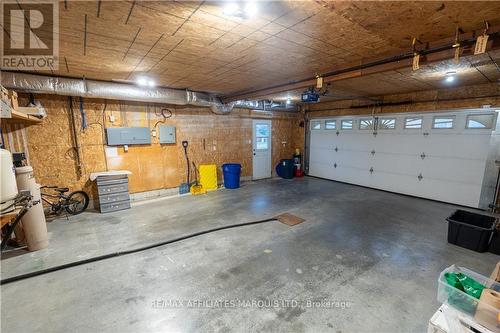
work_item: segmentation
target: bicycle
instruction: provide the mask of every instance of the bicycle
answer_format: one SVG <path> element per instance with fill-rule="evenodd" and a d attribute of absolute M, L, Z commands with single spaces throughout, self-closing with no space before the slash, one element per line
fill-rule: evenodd
<path fill-rule="evenodd" d="M 53 194 L 41 192 L 41 199 L 50 206 L 51 213 L 55 215 L 60 215 L 64 210 L 68 213 L 72 215 L 77 215 L 83 212 L 88 207 L 89 201 L 89 197 L 86 192 L 80 190 L 72 192 L 68 195 L 64 193 L 69 192 L 69 188 L 63 188 L 55 186 L 43 186 L 39 189 L 52 189 L 58 194 Z M 57 199 L 55 200 L 49 200 L 51 199 Z"/>

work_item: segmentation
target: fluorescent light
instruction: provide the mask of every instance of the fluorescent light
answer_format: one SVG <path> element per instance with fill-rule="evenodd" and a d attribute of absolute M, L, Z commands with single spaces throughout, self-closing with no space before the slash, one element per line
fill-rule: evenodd
<path fill-rule="evenodd" d="M 292 101 L 291 100 L 290 98 L 287 98 L 286 103 L 288 105 L 290 105 Z"/>
<path fill-rule="evenodd" d="M 237 15 L 239 11 L 239 7 L 237 3 L 231 3 L 233 2 L 229 3 L 224 6 L 223 13 L 226 15 L 232 16 Z"/>
<path fill-rule="evenodd" d="M 252 17 L 256 15 L 258 11 L 258 9 L 255 3 L 251 2 L 247 2 L 245 6 L 245 15 L 248 17 Z"/>

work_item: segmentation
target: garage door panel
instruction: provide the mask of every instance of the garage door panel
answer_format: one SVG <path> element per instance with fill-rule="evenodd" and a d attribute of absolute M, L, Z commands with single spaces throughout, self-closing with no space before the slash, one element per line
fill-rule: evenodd
<path fill-rule="evenodd" d="M 427 178 L 433 178 L 454 182 L 452 181 L 470 183 L 481 185 L 485 166 L 485 160 L 474 160 L 463 158 L 459 159 L 455 158 L 437 157 L 426 157 L 422 169 L 422 174 Z"/>
<path fill-rule="evenodd" d="M 423 151 L 424 151 L 426 155 L 443 156 L 454 157 L 460 157 L 465 155 L 471 158 L 484 158 L 488 151 L 489 147 L 489 137 L 485 137 L 484 135 L 478 136 L 458 134 L 453 135 L 451 134 L 446 135 L 440 134 L 442 135 L 431 135 L 424 143 Z"/>
<path fill-rule="evenodd" d="M 459 183 L 441 180 L 431 179 L 427 179 L 424 177 L 419 185 L 419 196 L 441 201 L 448 202 L 468 206 L 477 207 L 479 204 L 479 199 L 481 191 L 481 186 L 473 186 L 469 184 Z"/>
<path fill-rule="evenodd" d="M 311 147 L 322 148 L 326 148 L 331 146 L 331 139 L 328 135 L 324 133 L 326 131 L 318 130 L 314 130 L 311 134 Z"/>
<path fill-rule="evenodd" d="M 396 116 L 396 129 L 377 130 L 377 135 L 373 135 L 373 130 L 360 130 L 357 125 L 359 117 L 349 117 L 355 124 L 353 130 L 340 130 L 338 136 L 336 131 L 326 131 L 327 134 L 311 134 L 310 168 L 309 174 L 344 182 L 469 206 L 478 207 L 488 154 L 492 148 L 490 143 L 492 130 L 470 130 L 465 127 L 467 113 L 446 113 L 456 116 L 453 129 L 432 129 L 433 118 L 440 114 L 408 114 Z M 422 126 L 418 129 L 404 129 L 405 118 L 410 116 L 423 118 Z M 337 124 L 340 125 L 340 119 L 347 117 L 337 117 Z"/>
<path fill-rule="evenodd" d="M 309 172 L 310 175 L 323 178 L 329 179 L 333 179 L 330 165 L 323 163 L 314 163 L 313 165 L 312 163 Z"/>
<path fill-rule="evenodd" d="M 330 130 L 325 130 L 325 137 L 328 142 L 329 145 L 336 144 L 337 144 L 338 140 L 338 136 L 336 135 L 336 131 Z"/>
<path fill-rule="evenodd" d="M 421 158 L 415 155 L 390 154 L 386 154 L 376 153 L 372 160 L 372 164 L 375 170 L 396 173 L 401 174 L 405 174 L 418 175 L 422 167 L 423 162 Z"/>
<path fill-rule="evenodd" d="M 351 165 L 359 168 L 370 169 L 370 160 L 371 158 L 368 152 L 350 151 L 346 151 L 340 150 L 333 155 L 333 162 L 338 164 Z"/>
<path fill-rule="evenodd" d="M 318 148 L 311 148 L 310 154 L 311 158 L 311 161 L 315 161 L 313 162 L 316 163 L 331 164 L 334 159 L 334 152 L 332 149 Z"/>
<path fill-rule="evenodd" d="M 372 178 L 372 184 L 374 188 L 396 192 L 409 195 L 417 195 L 418 192 L 416 188 L 418 185 L 418 179 L 416 176 L 412 176 L 404 174 L 400 174 L 390 173 L 378 171 L 374 171 Z"/>
<path fill-rule="evenodd" d="M 371 142 L 372 138 L 370 136 L 362 135 L 351 134 L 347 135 L 343 134 L 338 137 L 338 140 L 334 144 L 341 150 L 354 150 L 359 151 L 367 149 L 367 145 Z"/>
<path fill-rule="evenodd" d="M 334 169 L 333 174 L 333 180 L 334 180 L 365 186 L 371 186 L 371 175 L 368 169 L 346 164 L 340 164 Z"/>
<path fill-rule="evenodd" d="M 422 146 L 425 139 L 423 135 L 416 135 L 412 134 L 408 135 L 401 134 L 397 135 L 381 135 L 379 134 L 374 141 L 374 148 L 376 152 L 388 152 L 406 154 L 413 154 L 420 155 L 422 152 Z"/>

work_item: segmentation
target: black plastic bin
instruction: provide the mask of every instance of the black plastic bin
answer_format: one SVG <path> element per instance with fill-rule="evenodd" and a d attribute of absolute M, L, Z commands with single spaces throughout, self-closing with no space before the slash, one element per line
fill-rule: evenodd
<path fill-rule="evenodd" d="M 493 234 L 491 241 L 489 245 L 488 251 L 495 254 L 500 255 L 500 231 L 497 229 L 496 229 Z"/>
<path fill-rule="evenodd" d="M 451 216 L 447 218 L 448 223 L 448 242 L 477 252 L 483 252 L 487 251 L 496 223 L 496 218 L 491 216 L 483 215 L 462 210 L 456 210 Z"/>

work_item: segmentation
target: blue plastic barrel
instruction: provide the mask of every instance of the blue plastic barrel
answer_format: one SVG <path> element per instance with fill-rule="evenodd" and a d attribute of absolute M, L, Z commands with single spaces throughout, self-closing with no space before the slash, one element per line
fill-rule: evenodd
<path fill-rule="evenodd" d="M 228 164 L 223 164 L 222 168 L 223 170 L 224 184 L 225 188 L 231 189 L 235 189 L 240 187 L 241 164 L 233 163 L 226 163 Z"/>
<path fill-rule="evenodd" d="M 275 169 L 277 174 L 281 177 L 285 179 L 292 179 L 294 176 L 294 164 L 292 159 L 282 159 L 277 165 Z"/>

